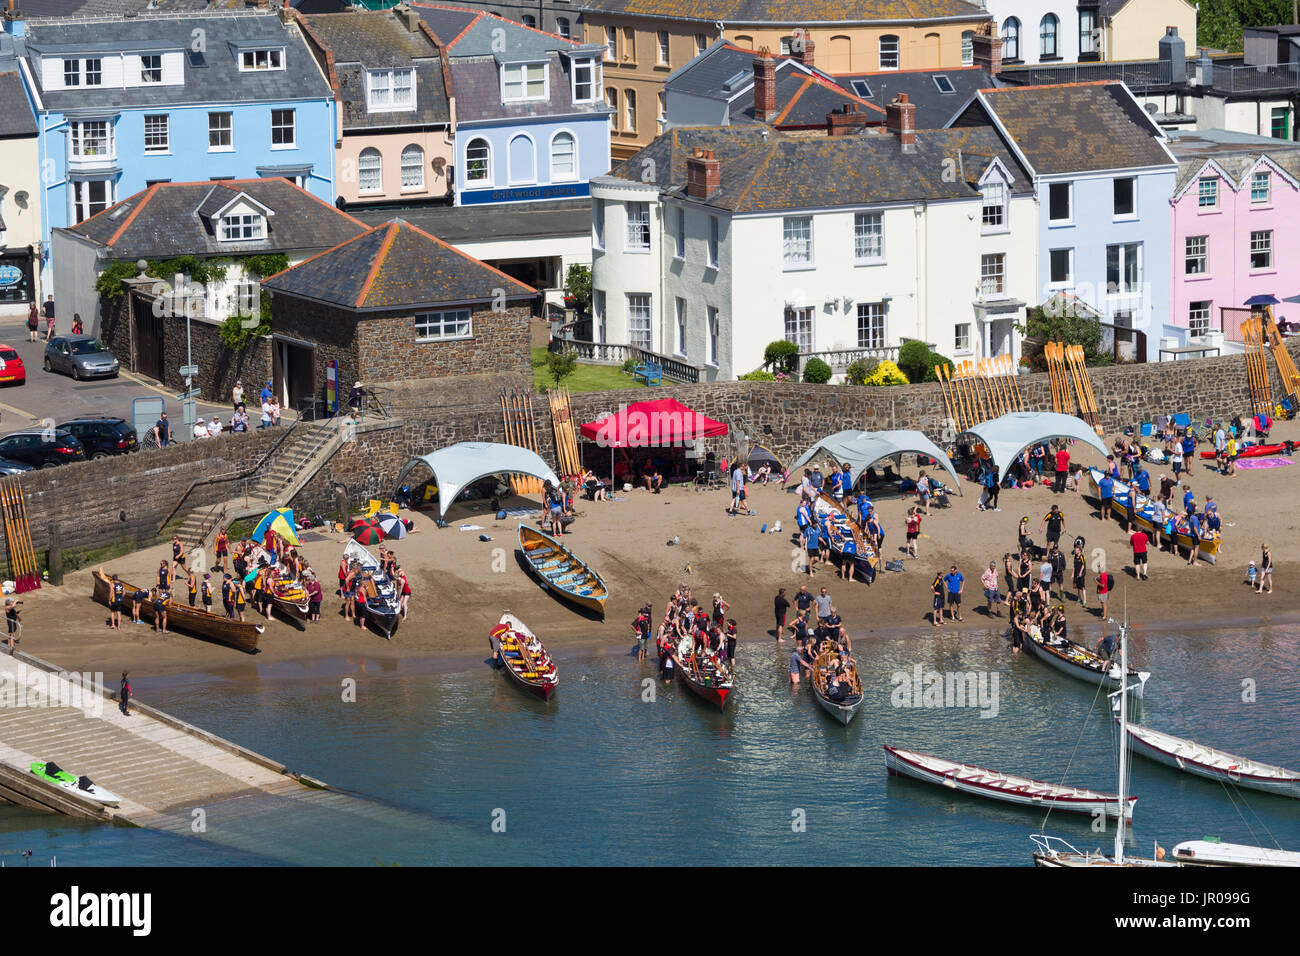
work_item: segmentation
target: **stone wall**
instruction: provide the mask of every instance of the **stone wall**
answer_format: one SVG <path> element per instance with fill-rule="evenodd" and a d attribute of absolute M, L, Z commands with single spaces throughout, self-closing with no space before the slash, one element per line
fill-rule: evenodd
<path fill-rule="evenodd" d="M 226 434 L 217 439 L 190 442 L 125 455 L 28 472 L 20 476 L 34 548 L 41 561 L 53 541 L 57 540 L 69 564 L 76 564 L 89 552 L 116 545 L 128 550 L 155 544 L 159 525 L 194 481 L 242 471 L 257 465 L 286 429 L 270 429 L 241 434 Z M 188 500 L 191 507 L 209 506 L 223 499 L 224 486 L 216 484 L 198 487 Z"/>

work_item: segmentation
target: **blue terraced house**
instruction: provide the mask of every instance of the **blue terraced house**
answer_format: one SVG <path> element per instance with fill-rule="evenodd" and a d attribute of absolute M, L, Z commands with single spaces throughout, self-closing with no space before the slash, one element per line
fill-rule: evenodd
<path fill-rule="evenodd" d="M 457 206 L 588 197 L 590 177 L 605 175 L 610 167 L 610 115 L 602 87 L 603 45 L 582 44 L 509 21 L 493 14 L 453 6 L 411 5 L 438 38 L 449 63 L 456 104 L 454 191 Z"/>
<path fill-rule="evenodd" d="M 43 186 L 43 250 L 49 250 L 52 229 L 72 226 L 157 182 L 284 177 L 327 202 L 334 202 L 336 105 L 332 89 L 306 45 L 292 10 L 153 15 L 9 22 L 28 95 L 37 119 Z M 43 280 L 50 281 L 53 266 L 47 252 L 42 263 Z"/>

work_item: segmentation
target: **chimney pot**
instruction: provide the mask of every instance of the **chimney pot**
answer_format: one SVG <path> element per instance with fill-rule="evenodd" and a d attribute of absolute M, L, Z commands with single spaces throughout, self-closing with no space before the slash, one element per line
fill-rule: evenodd
<path fill-rule="evenodd" d="M 686 191 L 688 196 L 698 199 L 708 199 L 720 188 L 720 162 L 714 158 L 713 150 L 696 147 L 687 162 L 687 178 Z"/>
<path fill-rule="evenodd" d="M 989 33 L 977 33 L 972 36 L 972 43 L 973 65 L 994 77 L 1001 72 L 1002 58 L 1002 39 Z"/>
<path fill-rule="evenodd" d="M 753 88 L 755 118 L 761 122 L 769 122 L 776 117 L 778 112 L 776 104 L 776 59 L 763 52 L 753 60 L 754 80 L 754 90 Z"/>
<path fill-rule="evenodd" d="M 900 92 L 888 105 L 886 111 L 886 128 L 897 135 L 900 146 L 904 152 L 915 152 L 916 105 L 910 103 L 908 95 Z"/>
<path fill-rule="evenodd" d="M 815 45 L 812 39 L 805 34 L 802 39 L 802 44 L 795 52 L 793 56 L 796 61 L 806 66 L 810 67 L 814 67 L 814 55 Z"/>

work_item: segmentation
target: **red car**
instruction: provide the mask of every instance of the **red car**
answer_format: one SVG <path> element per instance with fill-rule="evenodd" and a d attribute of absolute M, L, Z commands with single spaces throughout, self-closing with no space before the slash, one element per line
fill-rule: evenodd
<path fill-rule="evenodd" d="M 16 351 L 8 345 L 0 344 L 0 384 L 11 384 L 20 385 L 26 382 L 26 373 L 24 363 Z"/>

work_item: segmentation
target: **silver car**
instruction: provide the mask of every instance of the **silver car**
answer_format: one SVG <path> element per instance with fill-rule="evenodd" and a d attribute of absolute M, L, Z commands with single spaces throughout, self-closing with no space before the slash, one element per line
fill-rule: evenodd
<path fill-rule="evenodd" d="M 104 376 L 113 377 L 119 374 L 119 363 L 110 351 L 95 337 L 86 335 L 55 336 L 46 344 L 44 356 L 44 368 L 47 372 L 56 371 L 65 372 L 77 380 Z"/>

